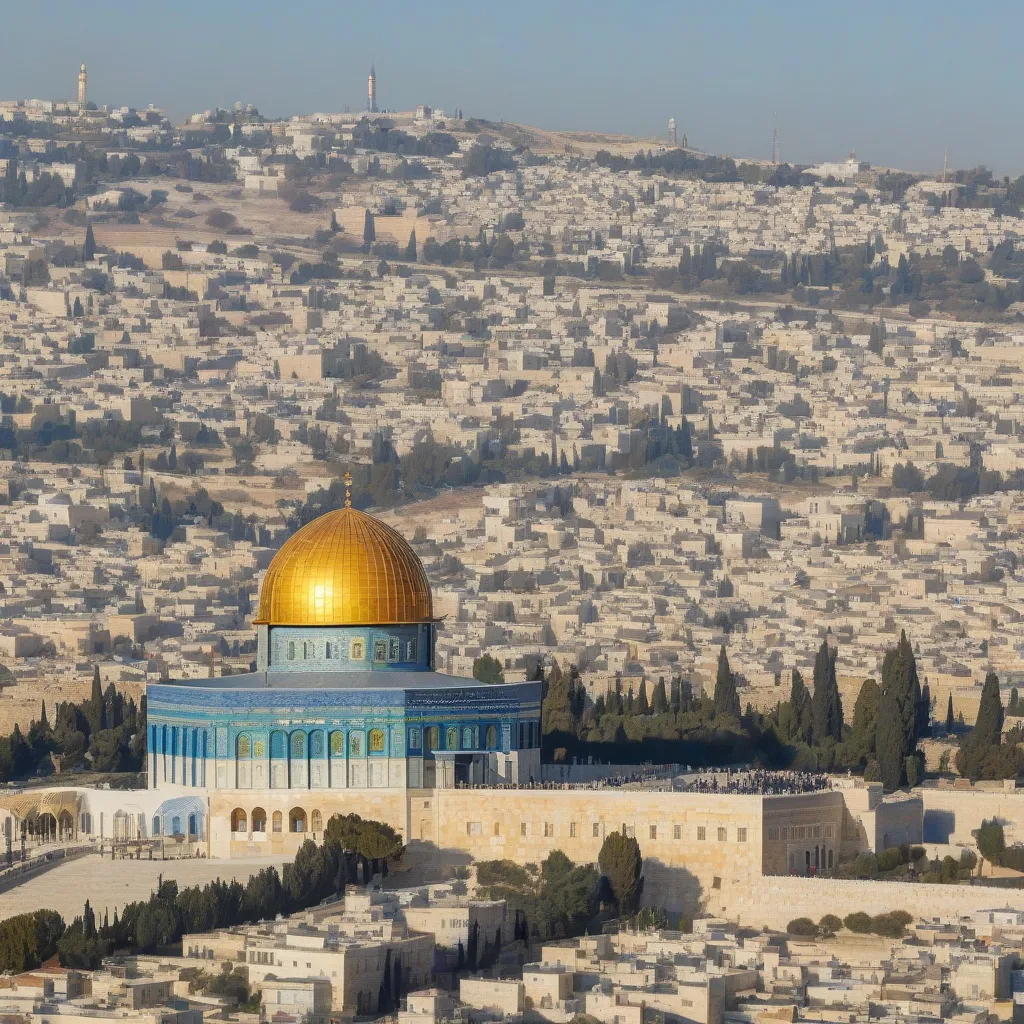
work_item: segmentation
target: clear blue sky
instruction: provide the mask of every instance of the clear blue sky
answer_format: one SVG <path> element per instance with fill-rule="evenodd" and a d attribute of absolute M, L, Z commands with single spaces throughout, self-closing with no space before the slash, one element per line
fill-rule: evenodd
<path fill-rule="evenodd" d="M 1024 173 L 1019 41 L 1024 35 L 1024 3 L 999 0 L 982 5 L 943 0 L 854 3 L 726 0 L 616 0 L 517 0 L 511 2 L 300 0 L 176 0 L 170 4 L 152 0 L 25 0 L 3 4 L 0 98 L 73 97 L 78 63 L 88 63 L 90 98 L 100 103 L 162 106 L 175 118 L 194 110 L 246 100 L 270 115 L 361 107 L 370 61 L 376 62 L 379 103 L 403 110 L 421 102 L 482 117 L 519 121 L 551 128 L 663 135 L 673 114 L 693 146 L 737 156 L 770 157 L 773 112 L 778 111 L 782 158 L 799 162 L 842 158 L 851 148 L 871 163 L 925 170 L 940 167 L 945 144 L 952 167 L 985 164 L 1001 175 Z"/>

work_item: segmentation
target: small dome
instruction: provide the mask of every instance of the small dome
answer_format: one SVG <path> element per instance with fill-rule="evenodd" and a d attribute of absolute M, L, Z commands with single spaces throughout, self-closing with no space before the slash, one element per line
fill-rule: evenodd
<path fill-rule="evenodd" d="M 378 519 L 348 506 L 321 516 L 300 529 L 281 548 L 271 562 L 263 581 L 256 623 L 274 626 L 315 626 L 382 625 L 428 622 L 433 619 L 431 590 L 422 563 L 401 535 Z"/>

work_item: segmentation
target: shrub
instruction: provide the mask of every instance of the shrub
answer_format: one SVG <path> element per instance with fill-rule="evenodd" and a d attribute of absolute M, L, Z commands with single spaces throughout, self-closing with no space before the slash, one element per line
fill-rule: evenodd
<path fill-rule="evenodd" d="M 975 834 L 978 850 L 984 858 L 992 863 L 999 863 L 1000 857 L 1006 849 L 1003 826 L 995 819 L 983 821 L 981 826 L 976 830 Z"/>
<path fill-rule="evenodd" d="M 818 929 L 814 921 L 807 917 L 799 917 L 790 921 L 787 926 L 787 932 L 792 935 L 813 937 L 817 935 Z"/>
<path fill-rule="evenodd" d="M 878 869 L 882 871 L 892 871 L 905 861 L 901 858 L 899 848 L 893 847 L 884 850 L 877 860 Z"/>
<path fill-rule="evenodd" d="M 853 912 L 844 918 L 845 927 L 852 932 L 859 934 L 868 934 L 872 929 L 872 920 L 870 916 L 864 912 Z"/>
<path fill-rule="evenodd" d="M 911 847 L 910 846 L 909 857 L 911 861 L 916 862 L 920 860 L 926 855 L 926 849 L 922 846 L 916 845 Z"/>
<path fill-rule="evenodd" d="M 906 911 L 897 911 L 877 915 L 871 919 L 871 931 L 879 935 L 894 938 L 898 938 L 902 936 L 907 925 L 914 919 Z"/>
<path fill-rule="evenodd" d="M 1000 865 L 1007 868 L 1018 871 L 1024 871 L 1024 847 L 1020 846 L 1011 846 L 1002 851 L 999 860 Z M 967 856 L 971 856 L 973 861 L 970 867 L 973 869 L 977 860 L 971 852 L 965 850 L 961 856 L 961 863 Z"/>
<path fill-rule="evenodd" d="M 818 932 L 821 937 L 833 937 L 843 926 L 843 920 L 835 914 L 826 914 L 820 920 L 818 926 Z"/>
<path fill-rule="evenodd" d="M 879 865 L 878 859 L 874 853 L 866 852 L 858 856 L 852 863 L 850 867 L 850 871 L 854 876 L 865 878 L 875 877 L 878 873 Z"/>
<path fill-rule="evenodd" d="M 866 766 L 863 777 L 865 782 L 881 782 L 881 768 L 878 760 L 870 760 Z"/>
<path fill-rule="evenodd" d="M 523 889 L 531 887 L 533 883 L 528 872 L 521 866 L 510 860 L 491 860 L 477 863 L 477 882 L 479 886 L 505 885 L 510 887 Z"/>

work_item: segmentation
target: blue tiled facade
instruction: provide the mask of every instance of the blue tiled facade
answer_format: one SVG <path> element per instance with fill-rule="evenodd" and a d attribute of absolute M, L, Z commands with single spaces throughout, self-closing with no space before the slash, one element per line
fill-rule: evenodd
<path fill-rule="evenodd" d="M 537 749 L 540 741 L 540 683 L 527 683 L 487 686 L 431 673 L 417 677 L 416 687 L 391 686 L 378 688 L 347 685 L 344 673 L 334 677 L 330 686 L 303 687 L 304 677 L 282 668 L 279 674 L 238 678 L 238 688 L 225 686 L 229 679 L 152 685 L 147 689 L 151 783 L 200 788 L 315 788 L 349 784 L 348 762 L 411 760 L 466 755 L 508 754 Z M 389 784 L 399 784 L 393 772 Z"/>
<path fill-rule="evenodd" d="M 428 623 L 403 626 L 346 627 L 276 627 L 269 631 L 269 668 L 282 672 L 330 671 L 334 672 L 397 671 L 428 671 L 433 667 L 431 659 L 434 626 Z"/>

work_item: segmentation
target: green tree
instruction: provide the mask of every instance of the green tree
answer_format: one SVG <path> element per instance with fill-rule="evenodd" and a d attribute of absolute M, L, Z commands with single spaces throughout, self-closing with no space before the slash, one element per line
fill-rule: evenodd
<path fill-rule="evenodd" d="M 473 661 L 473 677 L 480 682 L 487 684 L 498 684 L 504 682 L 503 669 L 501 663 L 491 655 L 485 653 Z"/>
<path fill-rule="evenodd" d="M 404 255 L 406 260 L 413 262 L 417 262 L 417 242 L 415 229 L 413 229 L 410 234 Z"/>
<path fill-rule="evenodd" d="M 374 216 L 369 209 L 366 209 L 364 218 L 363 241 L 364 247 L 368 249 L 371 244 L 376 240 L 375 227 L 375 220 Z"/>
<path fill-rule="evenodd" d="M 96 253 L 96 244 L 92 226 L 88 224 L 83 245 L 83 261 L 88 262 L 94 260 Z"/>
<path fill-rule="evenodd" d="M 621 917 L 629 917 L 636 911 L 643 889 L 642 858 L 637 840 L 616 831 L 606 836 L 599 854 L 598 863 L 602 876 L 606 879 Z"/>
<path fill-rule="evenodd" d="M 985 760 L 993 749 L 999 746 L 1001 740 L 1004 717 L 1000 694 L 998 677 L 992 672 L 988 672 L 983 687 L 977 716 L 974 727 L 964 741 L 956 759 L 957 769 L 961 775 L 973 779 L 981 777 Z"/>
<path fill-rule="evenodd" d="M 740 704 L 735 684 L 735 679 L 730 667 L 724 643 L 720 649 L 714 694 L 714 707 L 716 715 L 731 715 L 739 720 L 740 714 Z"/>
<path fill-rule="evenodd" d="M 952 698 L 952 692 L 950 691 L 948 698 L 945 725 L 945 731 L 947 735 L 952 735 L 954 731 L 954 712 Z"/>
<path fill-rule="evenodd" d="M 978 849 L 981 855 L 992 864 L 999 864 L 1002 855 L 1006 848 L 1004 828 L 995 818 L 990 820 L 983 820 L 982 825 L 974 832 Z"/>
<path fill-rule="evenodd" d="M 817 746 L 829 739 L 837 742 L 842 739 L 843 717 L 842 706 L 836 678 L 836 654 L 829 646 L 827 640 L 823 640 L 816 657 L 814 668 L 814 690 L 811 702 L 811 732 L 813 741 Z"/>
<path fill-rule="evenodd" d="M 789 701 L 791 712 L 791 726 L 788 739 L 809 742 L 811 733 L 811 698 L 800 672 L 795 667 L 792 671 L 790 697 Z"/>

